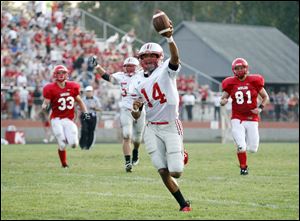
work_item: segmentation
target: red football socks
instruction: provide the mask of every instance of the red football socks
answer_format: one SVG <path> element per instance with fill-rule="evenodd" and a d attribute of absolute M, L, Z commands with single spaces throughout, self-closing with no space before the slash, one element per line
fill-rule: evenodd
<path fill-rule="evenodd" d="M 240 166 L 240 168 L 245 169 L 247 166 L 247 157 L 246 152 L 238 152 L 237 155 L 239 160 Z"/>
<path fill-rule="evenodd" d="M 66 157 L 66 150 L 62 150 L 58 149 L 58 152 L 62 166 L 67 166 Z"/>

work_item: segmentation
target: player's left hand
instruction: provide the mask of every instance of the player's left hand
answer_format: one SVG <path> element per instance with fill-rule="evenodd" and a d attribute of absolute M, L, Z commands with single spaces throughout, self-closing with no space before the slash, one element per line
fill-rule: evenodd
<path fill-rule="evenodd" d="M 92 67 L 94 67 L 98 65 L 97 58 L 96 56 L 90 56 L 88 59 L 88 65 Z"/>
<path fill-rule="evenodd" d="M 254 114 L 258 114 L 263 110 L 260 108 L 256 108 L 254 109 L 253 109 L 250 111 Z"/>
<path fill-rule="evenodd" d="M 82 113 L 82 119 L 85 120 L 90 120 L 91 118 L 89 113 L 85 112 L 86 113 Z"/>

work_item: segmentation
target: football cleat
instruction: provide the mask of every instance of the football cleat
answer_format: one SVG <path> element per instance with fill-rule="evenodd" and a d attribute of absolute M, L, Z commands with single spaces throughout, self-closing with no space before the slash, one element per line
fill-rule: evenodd
<path fill-rule="evenodd" d="M 137 149 L 133 149 L 132 154 L 132 165 L 135 166 L 139 163 L 138 152 L 138 150 Z"/>
<path fill-rule="evenodd" d="M 62 168 L 69 168 L 68 164 L 64 164 L 63 166 L 62 164 Z"/>
<path fill-rule="evenodd" d="M 188 162 L 188 158 L 189 160 L 188 155 L 188 154 L 186 150 L 184 148 L 184 164 L 185 166 Z"/>
<path fill-rule="evenodd" d="M 126 162 L 125 167 L 126 172 L 132 172 L 132 164 L 131 163 L 127 163 Z"/>
<path fill-rule="evenodd" d="M 181 210 L 178 211 L 184 212 L 188 212 L 192 211 L 191 205 L 190 201 L 186 201 L 186 203 L 187 205 L 179 209 Z"/>
<path fill-rule="evenodd" d="M 240 175 L 248 175 L 248 167 L 244 168 L 241 168 L 240 171 Z"/>
<path fill-rule="evenodd" d="M 139 163 L 139 159 L 137 158 L 138 159 L 133 159 L 132 161 L 132 165 L 135 166 Z"/>

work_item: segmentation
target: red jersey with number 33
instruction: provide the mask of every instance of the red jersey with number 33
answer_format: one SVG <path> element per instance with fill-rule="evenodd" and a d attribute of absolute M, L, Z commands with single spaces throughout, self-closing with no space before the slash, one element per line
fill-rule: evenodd
<path fill-rule="evenodd" d="M 72 120 L 73 120 L 75 116 L 75 112 L 74 108 L 75 104 L 75 99 L 80 93 L 80 86 L 79 84 L 75 82 L 67 81 L 64 88 L 59 87 L 57 83 L 55 82 L 47 84 L 43 89 L 43 94 L 44 98 L 49 99 L 50 101 L 52 112 L 50 118 L 68 118 Z"/>
<path fill-rule="evenodd" d="M 259 121 L 259 117 L 258 114 L 253 114 L 250 110 L 257 108 L 257 100 L 259 92 L 264 86 L 264 79 L 261 75 L 257 74 L 248 75 L 244 81 L 240 81 L 237 77 L 232 76 L 227 78 L 222 81 L 222 89 L 228 93 L 232 99 L 232 115 L 231 119 L 238 119 L 246 121 Z"/>

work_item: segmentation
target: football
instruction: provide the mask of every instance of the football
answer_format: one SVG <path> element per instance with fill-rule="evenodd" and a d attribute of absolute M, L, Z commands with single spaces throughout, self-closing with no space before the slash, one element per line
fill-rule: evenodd
<path fill-rule="evenodd" d="M 159 34 L 164 35 L 164 33 L 165 33 L 171 30 L 170 26 L 171 26 L 170 20 L 167 15 L 163 11 L 159 10 L 156 10 L 155 14 L 154 14 L 152 19 L 153 25 L 155 29 Z"/>

